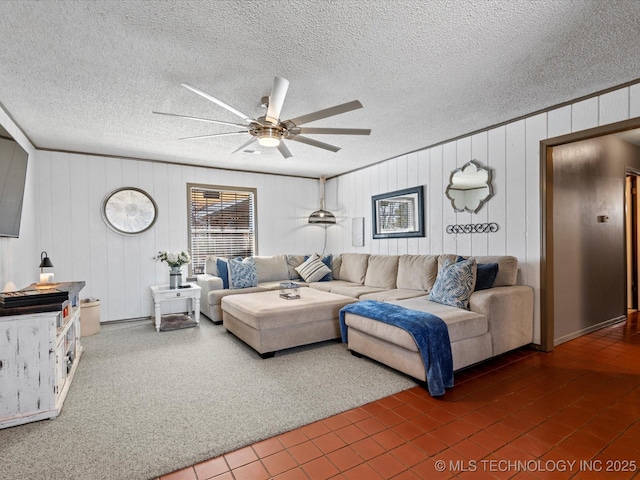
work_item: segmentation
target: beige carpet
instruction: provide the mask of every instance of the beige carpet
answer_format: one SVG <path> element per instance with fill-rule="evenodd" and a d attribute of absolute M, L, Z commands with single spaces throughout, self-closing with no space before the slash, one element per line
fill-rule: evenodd
<path fill-rule="evenodd" d="M 0 480 L 116 480 L 149 479 L 221 454 L 414 386 L 411 380 L 370 360 L 354 358 L 342 343 L 330 342 L 280 352 L 272 359 L 262 360 L 256 352 L 218 326 L 204 319 L 199 327 L 158 333 L 150 321 L 103 325 L 100 334 L 83 339 L 84 353 L 61 415 L 56 419 L 0 430 Z"/>

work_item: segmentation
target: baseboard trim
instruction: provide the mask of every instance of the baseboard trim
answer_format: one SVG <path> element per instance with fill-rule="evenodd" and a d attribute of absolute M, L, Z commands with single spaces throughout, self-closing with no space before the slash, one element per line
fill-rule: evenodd
<path fill-rule="evenodd" d="M 584 335 L 603 328 L 625 321 L 626 321 L 626 314 L 618 317 L 600 323 L 572 333 L 556 339 L 554 341 L 554 346 L 556 346 Z"/>

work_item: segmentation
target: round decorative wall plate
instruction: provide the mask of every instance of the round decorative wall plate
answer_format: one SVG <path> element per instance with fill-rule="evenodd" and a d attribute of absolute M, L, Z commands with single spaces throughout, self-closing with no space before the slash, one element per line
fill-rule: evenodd
<path fill-rule="evenodd" d="M 107 226 L 119 234 L 128 235 L 134 235 L 142 233 L 150 229 L 154 224 L 157 218 L 157 205 L 151 196 L 142 190 L 134 187 L 122 187 L 111 192 L 104 198 L 102 206 L 102 216 Z"/>

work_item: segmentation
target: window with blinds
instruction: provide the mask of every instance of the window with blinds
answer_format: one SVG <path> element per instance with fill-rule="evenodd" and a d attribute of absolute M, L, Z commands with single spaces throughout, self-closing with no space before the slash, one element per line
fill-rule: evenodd
<path fill-rule="evenodd" d="M 255 228 L 256 190 L 228 187 L 188 184 L 189 232 L 189 247 L 192 260 L 191 264 L 192 274 L 204 274 L 205 258 L 210 255 L 227 257 L 250 256 L 255 254 L 256 233 Z"/>

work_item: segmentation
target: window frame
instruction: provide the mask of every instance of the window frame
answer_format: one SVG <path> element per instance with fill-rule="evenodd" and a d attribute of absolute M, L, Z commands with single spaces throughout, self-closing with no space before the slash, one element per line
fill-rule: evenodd
<path fill-rule="evenodd" d="M 192 231 L 193 227 L 192 218 L 192 189 L 210 190 L 216 192 L 223 192 L 249 194 L 253 196 L 253 215 L 252 236 L 253 238 L 251 255 L 258 255 L 258 234 L 257 230 L 258 220 L 258 214 L 257 210 L 258 206 L 257 193 L 257 188 L 220 185 L 215 185 L 199 183 L 187 183 L 186 196 L 187 194 L 187 224 L 188 246 L 192 261 L 189 265 L 189 274 L 194 275 L 194 259 L 197 253 L 193 251 Z M 205 255 L 216 255 L 212 252 Z"/>

